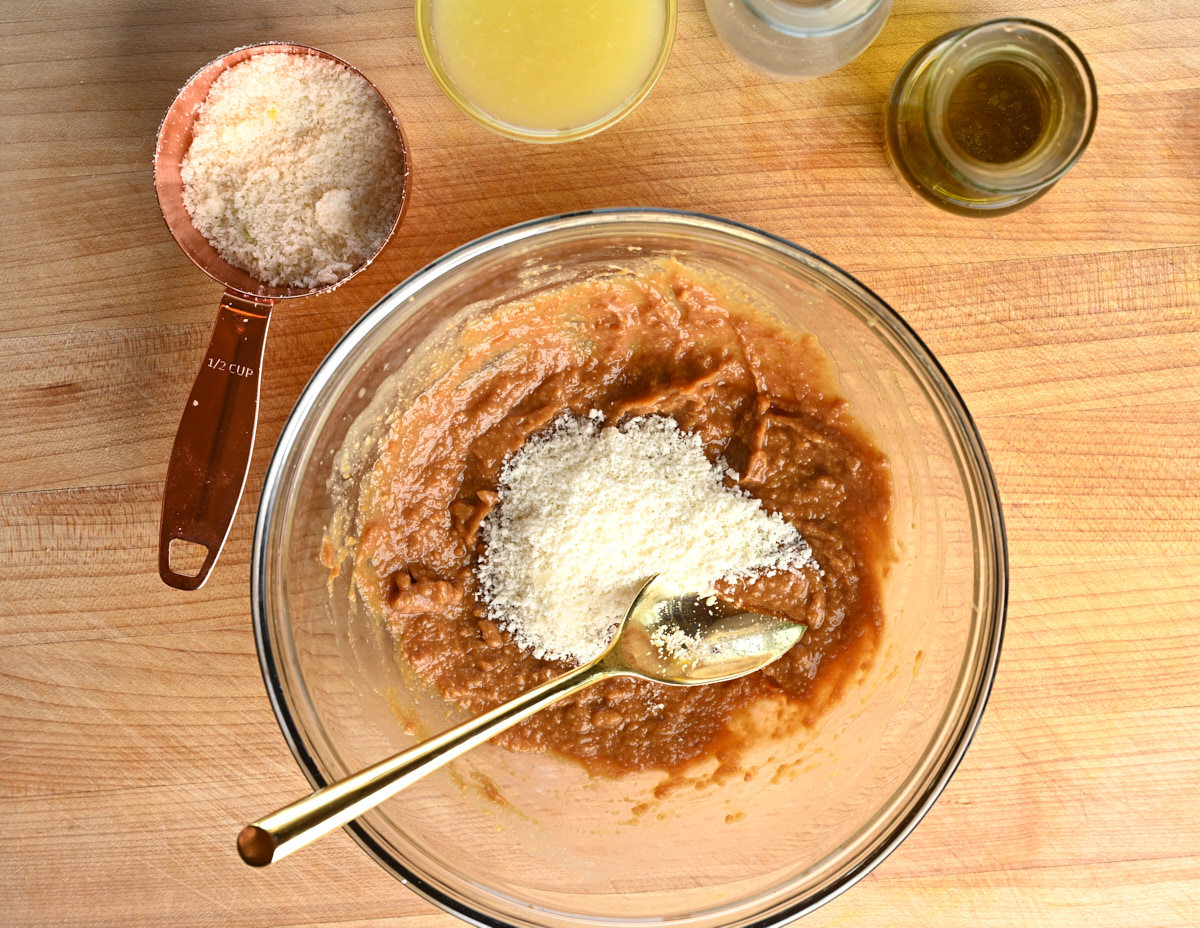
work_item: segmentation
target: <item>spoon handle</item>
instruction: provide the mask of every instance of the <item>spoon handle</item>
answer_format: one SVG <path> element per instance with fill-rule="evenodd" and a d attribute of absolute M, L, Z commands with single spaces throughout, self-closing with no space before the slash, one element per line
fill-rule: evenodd
<path fill-rule="evenodd" d="M 502 705 L 344 779 L 318 790 L 244 828 L 236 840 L 242 860 L 253 866 L 265 866 L 354 819 L 421 778 L 552 703 L 603 678 L 623 671 L 605 664 L 603 656 L 531 690 Z"/>
<path fill-rule="evenodd" d="M 244 298 L 226 290 L 207 351 L 185 406 L 172 450 L 165 483 L 159 545 L 159 573 L 164 582 L 177 589 L 195 590 L 204 583 L 224 544 L 244 488 L 256 431 L 263 354 L 272 303 Z M 201 566 L 194 572 L 186 569 L 179 551 L 172 548 L 177 541 L 203 551 Z"/>

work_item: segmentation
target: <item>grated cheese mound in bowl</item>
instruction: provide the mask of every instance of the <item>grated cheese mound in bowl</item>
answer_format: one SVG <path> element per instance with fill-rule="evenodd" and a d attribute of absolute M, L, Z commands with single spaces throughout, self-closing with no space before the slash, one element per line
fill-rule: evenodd
<path fill-rule="evenodd" d="M 215 81 L 195 121 L 192 142 L 182 161 L 183 200 L 194 225 L 226 261 L 270 285 L 308 289 L 336 284 L 373 256 L 385 242 L 397 218 L 404 193 L 404 155 L 397 127 L 387 106 L 365 78 L 345 66 L 320 56 L 283 53 L 258 54 L 229 69 Z"/>
<path fill-rule="evenodd" d="M 811 561 L 811 551 L 796 529 L 740 488 L 727 486 L 722 478 L 731 474 L 723 461 L 708 462 L 699 435 L 682 432 L 672 419 L 658 415 L 634 418 L 617 427 L 602 427 L 603 415 L 594 410 L 587 418 L 561 416 L 547 433 L 530 440 L 508 461 L 501 474 L 500 502 L 482 525 L 486 551 L 477 571 L 489 618 L 511 631 L 518 645 L 540 658 L 584 663 L 596 657 L 606 648 L 639 588 L 654 574 L 664 574 L 688 591 L 707 592 L 718 581 L 733 581 L 761 573 L 796 569 Z"/>

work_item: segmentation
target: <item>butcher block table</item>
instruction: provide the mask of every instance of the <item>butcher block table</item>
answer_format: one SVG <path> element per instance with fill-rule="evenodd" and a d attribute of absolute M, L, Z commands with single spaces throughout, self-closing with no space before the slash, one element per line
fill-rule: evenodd
<path fill-rule="evenodd" d="M 858 60 L 831 76 L 801 84 L 773 83 L 740 67 L 717 40 L 700 0 L 682 0 L 675 49 L 656 90 L 617 127 L 586 141 L 542 147 L 496 137 L 463 117 L 438 91 L 420 56 L 410 3 L 373 1 L 1 0 L 0 14 L 0 926 L 453 926 L 459 923 L 388 876 L 340 831 L 273 868 L 253 871 L 234 852 L 239 827 L 307 789 L 272 715 L 254 654 L 249 597 L 250 537 L 265 469 L 287 414 L 312 372 L 346 328 L 394 285 L 453 247 L 512 223 L 579 208 L 631 205 L 690 209 L 732 218 L 798 242 L 856 275 L 902 314 L 945 366 L 975 418 L 995 469 L 1007 522 L 1012 584 L 1004 648 L 990 705 L 961 769 L 913 835 L 860 884 L 805 919 L 802 925 L 949 928 L 1200 926 L 1200 5 L 1194 0 L 900 0 L 879 38 Z M 318 46 L 362 68 L 395 108 L 411 149 L 413 185 L 404 224 L 375 264 L 335 292 L 278 305 L 265 352 L 259 436 L 241 508 L 211 580 L 197 593 L 168 589 L 155 570 L 165 466 L 184 401 L 205 349 L 221 292 L 177 248 L 159 215 L 150 171 L 156 128 L 179 87 L 200 65 L 237 46 L 274 39 Z M 918 46 L 950 29 L 1008 14 L 1040 19 L 1066 32 L 1088 56 L 1099 86 L 1099 121 L 1087 154 L 1047 197 L 1004 218 L 962 218 L 938 211 L 903 187 L 885 160 L 881 115 L 893 77 Z"/>

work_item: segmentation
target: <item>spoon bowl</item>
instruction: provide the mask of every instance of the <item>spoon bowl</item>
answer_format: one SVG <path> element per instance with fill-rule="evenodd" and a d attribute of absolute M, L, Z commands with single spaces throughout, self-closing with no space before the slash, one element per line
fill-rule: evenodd
<path fill-rule="evenodd" d="M 743 676 L 774 662 L 796 644 L 806 631 L 806 626 L 764 614 L 743 611 L 715 595 L 684 591 L 664 577 L 654 577 L 639 591 L 607 649 L 596 658 L 496 708 L 293 803 L 244 828 L 236 841 L 242 860 L 255 867 L 270 864 L 362 814 L 424 776 L 565 696 L 606 678 L 624 675 L 670 685 L 689 686 L 718 682 Z"/>
<path fill-rule="evenodd" d="M 685 591 L 661 576 L 647 583 L 636 597 L 608 651 L 599 659 L 603 665 L 655 682 L 684 686 L 725 681 L 749 674 L 778 658 L 800 640 L 807 626 L 762 614 L 742 611 L 735 604 L 714 595 Z"/>

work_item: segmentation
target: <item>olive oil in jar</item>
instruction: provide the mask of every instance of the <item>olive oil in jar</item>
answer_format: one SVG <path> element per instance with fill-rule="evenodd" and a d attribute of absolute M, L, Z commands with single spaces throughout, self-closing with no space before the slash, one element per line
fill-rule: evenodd
<path fill-rule="evenodd" d="M 1032 149 L 1042 135 L 1049 112 L 1047 95 L 1037 74 L 1021 63 L 1001 59 L 985 63 L 964 76 L 950 93 L 946 114 L 946 130 L 952 140 L 964 154 L 979 161 L 997 165 L 1015 161 Z"/>
<path fill-rule="evenodd" d="M 1066 37 L 1047 26 L 1027 20 L 999 20 L 946 34 L 918 51 L 899 74 L 888 103 L 885 128 L 889 155 L 895 168 L 917 193 L 946 210 L 971 215 L 996 215 L 1016 209 L 1044 194 L 1081 157 L 1093 130 L 1096 113 L 1096 87 L 1084 56 Z"/>

